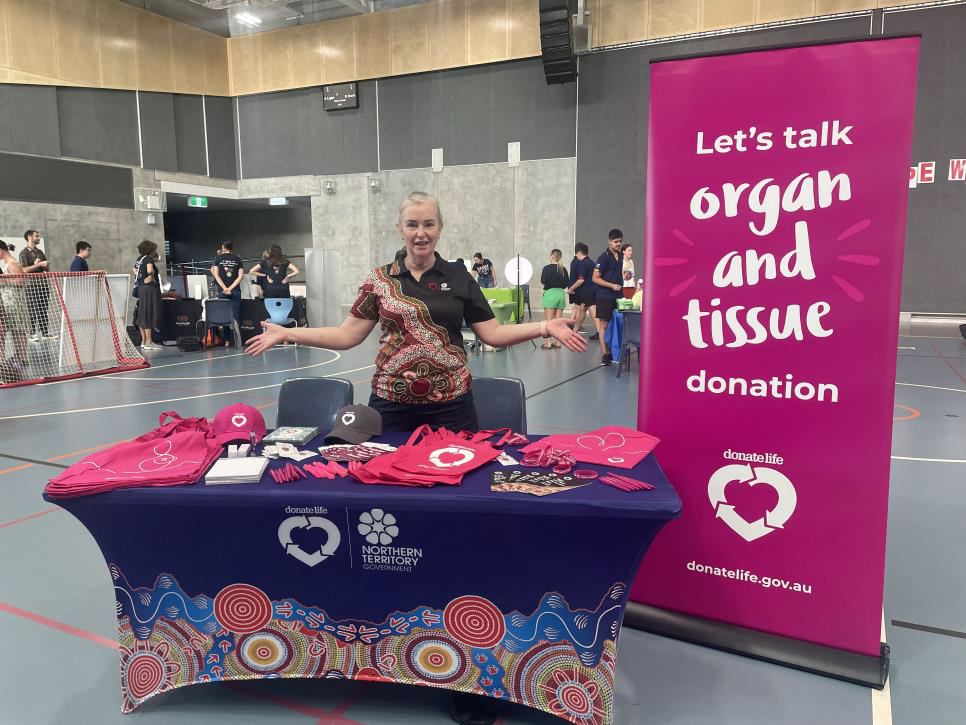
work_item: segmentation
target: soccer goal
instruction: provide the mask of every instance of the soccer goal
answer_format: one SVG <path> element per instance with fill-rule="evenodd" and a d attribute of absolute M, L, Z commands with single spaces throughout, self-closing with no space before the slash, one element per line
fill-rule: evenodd
<path fill-rule="evenodd" d="M 89 375 L 138 369 L 150 366 L 133 345 L 126 331 L 130 282 L 127 275 L 107 275 L 100 273 L 48 273 L 40 274 L 0 275 L 0 387 L 45 382 Z"/>

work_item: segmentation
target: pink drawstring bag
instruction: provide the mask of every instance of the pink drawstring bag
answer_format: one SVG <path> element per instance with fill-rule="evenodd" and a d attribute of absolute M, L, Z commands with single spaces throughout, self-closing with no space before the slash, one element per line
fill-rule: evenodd
<path fill-rule="evenodd" d="M 46 491 L 51 498 L 65 498 L 92 494 L 125 487 L 178 485 L 196 482 L 220 454 L 223 446 L 214 439 L 210 422 L 204 418 L 182 418 L 175 412 L 163 412 L 159 419 L 160 427 L 131 440 L 92 454 L 68 468 L 48 484 Z"/>

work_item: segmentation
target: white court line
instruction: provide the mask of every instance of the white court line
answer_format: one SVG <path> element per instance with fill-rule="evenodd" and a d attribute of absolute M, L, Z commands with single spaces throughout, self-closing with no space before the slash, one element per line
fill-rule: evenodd
<path fill-rule="evenodd" d="M 891 456 L 892 459 L 898 460 L 943 463 L 966 463 L 966 459 L 949 459 L 927 458 L 896 456 Z"/>
<path fill-rule="evenodd" d="M 937 339 L 954 340 L 961 339 L 954 336 L 939 336 L 917 335 L 899 335 L 900 338 L 907 338 L 930 339 Z"/>
<path fill-rule="evenodd" d="M 872 719 L 872 725 L 892 725 L 891 695 L 889 678 L 887 678 L 884 688 L 881 690 L 871 689 Z M 883 643 L 887 643 L 884 614 L 883 610 L 880 628 L 880 638 Z"/>
<path fill-rule="evenodd" d="M 962 389 L 949 388 L 945 387 L 935 386 L 921 384 L 899 383 L 894 384 L 898 386 L 903 386 L 924 388 L 956 392 L 966 393 L 966 390 Z"/>
<path fill-rule="evenodd" d="M 247 355 L 245 352 L 231 354 L 199 358 L 191 360 L 173 363 L 158 365 L 152 365 L 147 369 L 140 369 L 132 371 L 122 371 L 89 376 L 81 379 L 82 380 L 102 379 L 114 376 L 124 376 L 137 374 L 143 370 L 151 370 L 176 366 L 180 365 L 195 364 L 201 362 L 211 362 L 217 360 L 238 356 Z M 55 381 L 44 383 L 38 383 L 37 386 L 47 386 L 78 382 L 77 378 L 74 379 Z M 295 350 L 295 347 L 279 346 L 267 351 Z"/>
<path fill-rule="evenodd" d="M 24 419 L 108 410 L 113 410 L 150 405 L 156 405 L 204 398 L 208 398 L 280 387 L 282 382 L 268 385 L 212 393 L 187 396 L 167 399 L 80 409 L 76 409 L 29 414 L 14 416 L 0 417 L 0 421 Z M 320 376 L 326 378 L 338 375 L 356 372 L 374 367 L 374 363 L 363 367 L 336 372 L 328 375 Z"/>
<path fill-rule="evenodd" d="M 232 374 L 205 376 L 194 376 L 176 377 L 152 376 L 127 377 L 119 378 L 119 381 L 126 382 L 151 381 L 172 381 L 222 379 L 236 378 L 263 375 L 272 375 L 276 374 L 310 369 L 331 364 L 338 361 L 342 356 L 340 352 L 329 350 L 325 350 L 337 356 L 328 361 L 290 368 L 267 371 Z"/>
<path fill-rule="evenodd" d="M 900 350 L 916 350 L 917 348 L 913 346 L 898 346 L 899 351 Z"/>

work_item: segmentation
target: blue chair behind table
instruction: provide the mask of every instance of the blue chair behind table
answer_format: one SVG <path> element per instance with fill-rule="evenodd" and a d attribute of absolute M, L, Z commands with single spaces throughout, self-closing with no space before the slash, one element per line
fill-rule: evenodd
<path fill-rule="evenodd" d="M 353 385 L 349 380 L 338 378 L 307 377 L 286 379 L 282 384 L 279 393 L 276 426 L 292 426 L 319 427 L 322 433 L 328 433 L 335 425 L 335 416 L 338 410 L 353 403 Z"/>
<path fill-rule="evenodd" d="M 236 327 L 232 311 L 231 300 L 227 299 L 208 298 L 203 301 L 204 307 L 204 330 L 206 331 L 212 327 Z M 235 345 L 238 345 L 241 338 L 239 329 L 234 329 L 234 335 Z"/>
<path fill-rule="evenodd" d="M 480 430 L 494 429 L 509 427 L 516 432 L 527 434 L 525 391 L 523 382 L 515 378 L 500 378 L 474 377 L 472 383 L 473 396 Z"/>
<path fill-rule="evenodd" d="M 617 377 L 619 378 L 626 359 L 629 368 L 630 347 L 636 348 L 638 355 L 638 361 L 640 361 L 641 329 L 642 321 L 642 315 L 641 311 L 629 310 L 623 310 L 624 323 L 620 354 L 617 369 Z"/>
<path fill-rule="evenodd" d="M 270 317 L 272 323 L 284 326 L 296 322 L 289 317 L 293 307 L 294 301 L 290 298 L 266 298 L 264 301 L 266 310 Z"/>

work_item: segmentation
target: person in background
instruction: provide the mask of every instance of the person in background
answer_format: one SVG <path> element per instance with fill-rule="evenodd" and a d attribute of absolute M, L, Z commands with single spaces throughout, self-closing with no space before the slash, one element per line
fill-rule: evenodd
<path fill-rule="evenodd" d="M 575 248 L 575 255 L 570 265 L 570 285 L 567 289 L 569 300 L 573 307 L 573 314 L 575 321 L 574 329 L 578 332 L 582 332 L 582 324 L 589 310 L 590 318 L 593 319 L 596 297 L 596 286 L 593 281 L 594 262 L 589 259 L 587 245 L 583 243 L 576 243 Z"/>
<path fill-rule="evenodd" d="M 479 286 L 482 289 L 495 287 L 492 262 L 484 257 L 481 252 L 477 252 L 473 258 L 472 270 Z"/>
<path fill-rule="evenodd" d="M 542 303 L 546 320 L 550 321 L 562 317 L 563 310 L 565 305 L 565 295 L 564 290 L 568 288 L 569 282 L 569 277 L 566 269 L 562 263 L 562 252 L 558 249 L 552 249 L 550 255 L 550 263 L 543 267 L 541 274 L 541 283 L 544 288 Z M 559 342 L 549 339 L 540 346 L 545 350 L 554 347 L 559 347 Z"/>
<path fill-rule="evenodd" d="M 279 245 L 271 245 L 267 258 L 252 268 L 251 273 L 258 278 L 264 278 L 261 283 L 265 298 L 290 298 L 289 280 L 299 273 L 299 269 L 284 256 Z"/>
<path fill-rule="evenodd" d="M 623 244 L 620 249 L 622 261 L 622 293 L 624 298 L 631 299 L 636 291 L 636 281 L 634 264 L 633 259 L 633 247 L 629 244 Z"/>
<path fill-rule="evenodd" d="M 88 260 L 92 252 L 92 245 L 84 240 L 76 242 L 75 249 L 75 256 L 71 263 L 69 271 L 73 273 L 78 272 L 89 272 Z"/>
<path fill-rule="evenodd" d="M 586 341 L 571 330 L 572 320 L 558 319 L 531 323 L 500 325 L 478 286 L 464 266 L 446 261 L 435 251 L 444 226 L 437 199 L 427 193 L 413 192 L 401 202 L 397 227 L 407 251 L 405 256 L 368 273 L 346 320 L 338 327 L 289 329 L 263 321 L 264 332 L 248 341 L 248 353 L 257 355 L 284 341 L 339 350 L 351 349 L 364 341 L 378 323 L 382 332 L 369 405 L 381 412 L 384 432 L 413 431 L 425 422 L 459 431 L 478 429 L 470 369 L 463 343 L 462 328 L 464 319 L 485 344 L 502 348 L 539 337 L 554 337 L 571 350 L 581 352 L 586 349 Z"/>
<path fill-rule="evenodd" d="M 25 274 L 36 275 L 32 278 L 28 278 L 26 288 L 27 309 L 29 314 L 32 340 L 38 340 L 51 337 L 48 327 L 49 301 L 49 281 L 45 276 L 49 269 L 49 264 L 45 254 L 38 246 L 40 238 L 39 232 L 29 229 L 23 235 L 27 245 L 19 254 L 19 264 Z"/>
<path fill-rule="evenodd" d="M 161 319 L 161 298 L 159 272 L 157 262 L 159 257 L 156 242 L 144 239 L 138 246 L 139 256 L 134 268 L 138 302 L 135 318 L 135 323 L 140 329 L 142 337 L 142 350 L 158 350 L 163 348 L 153 342 L 153 330 L 160 327 Z"/>
<path fill-rule="evenodd" d="M 27 329 L 28 325 L 23 283 L 19 280 L 0 286 L 0 358 L 5 352 L 7 331 L 11 336 L 15 353 L 10 362 L 9 380 L 3 382 L 14 382 L 28 378 L 26 372 L 28 361 Z M 22 275 L 22 268 L 6 243 L 0 240 L 0 274 L 9 275 Z"/>
<path fill-rule="evenodd" d="M 218 299 L 230 299 L 233 319 L 238 322 L 240 318 L 241 302 L 241 293 L 240 284 L 245 271 L 240 257 L 233 252 L 233 243 L 226 240 L 222 244 L 211 268 L 211 273 L 219 288 Z M 228 332 L 223 334 L 226 346 L 230 345 L 232 332 L 228 325 Z"/>
<path fill-rule="evenodd" d="M 612 354 L 607 348 L 605 341 L 606 330 L 616 306 L 616 299 L 622 293 L 623 277 L 619 251 L 623 238 L 621 230 L 614 228 L 608 234 L 608 247 L 598 258 L 592 279 L 596 286 L 596 324 L 601 354 L 601 366 L 608 366 L 612 364 Z"/>

